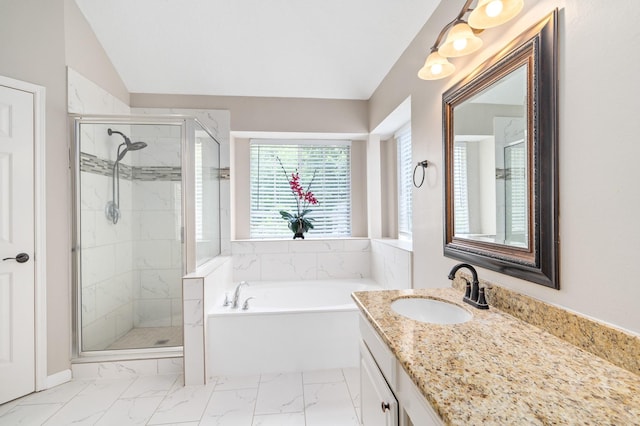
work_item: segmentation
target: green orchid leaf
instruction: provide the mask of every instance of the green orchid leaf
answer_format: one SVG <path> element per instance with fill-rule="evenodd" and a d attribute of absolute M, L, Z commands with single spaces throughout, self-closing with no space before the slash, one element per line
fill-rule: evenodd
<path fill-rule="evenodd" d="M 283 219 L 289 220 L 293 219 L 293 216 L 289 213 L 285 211 L 281 211 L 278 213 L 280 213 Z"/>

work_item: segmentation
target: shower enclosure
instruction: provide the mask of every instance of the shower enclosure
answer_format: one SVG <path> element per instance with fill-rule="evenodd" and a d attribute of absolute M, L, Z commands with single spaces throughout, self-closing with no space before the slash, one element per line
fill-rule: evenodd
<path fill-rule="evenodd" d="M 151 352 L 175 353 L 182 347 L 182 276 L 220 254 L 219 172 L 219 144 L 207 129 L 193 118 L 181 116 L 153 117 L 106 117 L 72 116 L 73 141 L 74 231 L 73 239 L 75 291 L 75 331 L 74 352 L 77 357 L 103 355 L 132 355 Z"/>

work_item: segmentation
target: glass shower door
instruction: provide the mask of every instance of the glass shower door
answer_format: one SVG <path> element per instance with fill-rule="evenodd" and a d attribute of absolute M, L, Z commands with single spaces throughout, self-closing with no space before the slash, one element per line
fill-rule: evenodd
<path fill-rule="evenodd" d="M 182 345 L 182 317 L 181 278 L 184 274 L 182 155 L 185 123 L 136 123 L 128 121 L 80 120 L 76 124 L 76 237 L 78 294 L 79 352 L 176 347 Z"/>

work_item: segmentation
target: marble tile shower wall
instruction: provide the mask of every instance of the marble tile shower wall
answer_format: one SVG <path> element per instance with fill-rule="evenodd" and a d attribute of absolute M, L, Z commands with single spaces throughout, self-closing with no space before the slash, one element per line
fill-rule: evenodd
<path fill-rule="evenodd" d="M 83 323 L 90 327 L 102 326 L 97 330 L 86 329 L 86 336 L 94 335 L 93 331 L 98 331 L 102 341 L 93 349 L 101 349 L 134 327 L 178 326 L 182 324 L 181 281 L 182 269 L 181 218 L 181 169 L 165 161 L 159 166 L 123 166 L 120 182 L 120 203 L 121 217 L 116 225 L 108 221 L 104 214 L 104 206 L 112 197 L 112 162 L 86 153 L 81 153 L 82 252 L 83 290 Z M 155 146 L 153 139 L 147 139 L 151 154 Z M 178 142 L 173 151 L 180 150 Z"/>
<path fill-rule="evenodd" d="M 180 233 L 181 212 L 180 173 L 180 127 L 139 126 L 106 124 L 84 126 L 81 130 L 83 169 L 81 175 L 82 255 L 83 287 L 82 291 L 83 335 L 85 348 L 103 349 L 135 326 L 180 326 L 182 322 L 181 284 L 182 260 Z M 68 67 L 68 109 L 69 113 L 129 115 L 131 111 L 128 106 L 74 70 Z M 129 135 L 133 141 L 143 140 L 149 144 L 144 150 L 128 153 L 122 161 L 120 188 L 120 205 L 122 217 L 116 225 L 108 222 L 104 213 L 105 204 L 112 198 L 111 175 L 118 145 L 123 141 L 119 136 L 109 136 L 106 129 L 110 127 Z"/>
<path fill-rule="evenodd" d="M 146 142 L 149 146 L 142 150 L 133 152 L 134 171 L 133 190 L 133 218 L 135 225 L 133 231 L 134 286 L 134 327 L 145 327 L 182 326 L 182 302 L 181 298 L 182 256 L 181 228 L 182 224 L 181 163 L 181 130 L 179 126 L 155 125 L 135 126 L 132 130 L 132 140 Z"/>
<path fill-rule="evenodd" d="M 133 326 L 133 295 L 132 291 L 133 275 L 132 251 L 133 247 L 132 233 L 131 182 L 125 179 L 121 179 L 120 190 L 121 209 L 122 217 L 116 225 L 107 220 L 104 212 L 106 203 L 111 199 L 111 177 L 90 172 L 81 172 L 81 224 L 82 308 L 83 345 L 85 350 L 102 350 L 129 331 Z"/>
<path fill-rule="evenodd" d="M 245 241 L 233 241 L 231 245 L 233 264 L 233 281 L 250 280 L 266 281 L 279 280 L 287 281 L 296 280 L 317 280 L 351 278 L 371 278 L 371 244 L 369 239 L 341 239 L 335 240 Z"/>
<path fill-rule="evenodd" d="M 131 113 L 130 107 L 126 104 L 70 67 L 67 67 L 67 92 L 68 112 L 82 114 L 106 114 L 127 115 Z"/>
<path fill-rule="evenodd" d="M 230 168 L 230 111 L 226 110 L 206 110 L 174 108 L 132 108 L 131 112 L 138 115 L 147 114 L 151 115 L 174 114 L 186 115 L 195 117 L 204 125 L 209 129 L 220 145 L 220 168 Z M 220 219 L 221 251 L 223 255 L 229 255 L 231 252 L 230 229 L 230 179 L 220 179 L 220 204 L 219 209 Z"/>
<path fill-rule="evenodd" d="M 133 317 L 132 276 L 133 272 L 131 218 L 131 180 L 123 179 L 120 186 L 123 217 L 116 228 L 106 218 L 104 213 L 105 205 L 111 198 L 111 179 L 104 173 L 97 173 L 104 162 L 90 160 L 104 159 L 111 162 L 115 160 L 117 146 L 122 142 L 106 134 L 108 125 L 92 125 L 81 128 L 81 151 L 85 153 L 85 171 L 81 172 L 81 201 L 80 205 L 82 226 L 81 233 L 82 289 L 82 313 L 83 343 L 85 349 L 103 349 L 133 327 Z M 125 115 L 130 113 L 130 107 L 71 68 L 67 68 L 68 112 L 80 114 L 114 114 Z M 123 174 L 130 173 L 130 158 L 125 158 Z M 128 126 L 122 126 L 118 129 L 126 133 L 130 130 Z"/>

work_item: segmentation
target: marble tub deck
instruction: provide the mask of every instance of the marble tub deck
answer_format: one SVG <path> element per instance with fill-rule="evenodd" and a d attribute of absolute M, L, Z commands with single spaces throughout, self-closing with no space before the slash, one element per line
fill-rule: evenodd
<path fill-rule="evenodd" d="M 487 311 L 474 309 L 461 301 L 462 293 L 453 288 L 364 292 L 354 293 L 354 299 L 365 316 L 394 354 L 404 369 L 446 424 L 459 425 L 477 424 L 490 425 L 522 424 L 545 425 L 554 424 L 629 425 L 640 424 L 640 376 L 610 363 L 563 340 L 494 308 Z M 390 303 L 397 298 L 417 296 L 438 299 L 459 305 L 473 314 L 473 319 L 465 323 L 450 325 L 423 324 L 401 316 L 391 310 Z"/>

